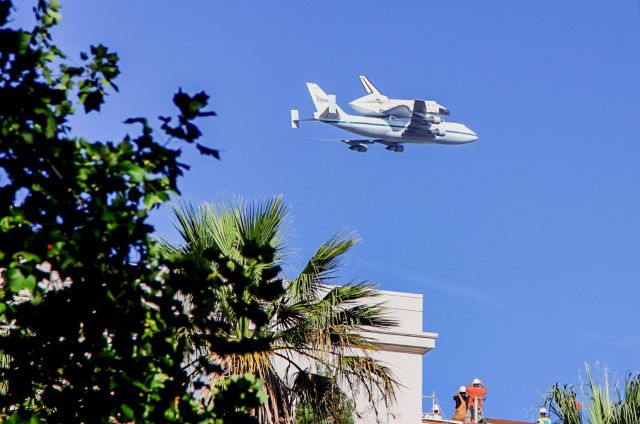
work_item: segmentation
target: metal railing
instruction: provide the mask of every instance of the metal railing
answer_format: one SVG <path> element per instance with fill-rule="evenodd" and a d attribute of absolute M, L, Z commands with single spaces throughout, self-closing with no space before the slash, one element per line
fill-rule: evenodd
<path fill-rule="evenodd" d="M 434 416 L 438 415 L 444 421 L 449 421 L 444 416 L 438 400 L 435 394 L 434 390 L 431 395 L 424 395 L 420 397 L 423 399 L 431 399 L 432 407 L 430 413 L 424 412 L 423 414 L 423 418 L 427 418 L 429 415 Z M 479 403 L 479 397 L 475 396 L 473 400 L 473 406 L 471 416 L 471 423 L 486 423 L 484 416 L 484 411 L 480 408 Z M 463 422 L 468 423 L 466 417 Z M 480 418 L 480 421 L 477 419 Z"/>

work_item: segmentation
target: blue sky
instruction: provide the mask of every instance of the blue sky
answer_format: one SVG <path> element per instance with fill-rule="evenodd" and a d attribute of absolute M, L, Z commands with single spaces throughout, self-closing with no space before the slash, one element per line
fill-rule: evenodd
<path fill-rule="evenodd" d="M 104 43 L 121 54 L 120 94 L 112 96 L 101 114 L 77 120 L 76 132 L 94 139 L 119 139 L 129 128 L 120 124 L 127 116 L 155 116 L 172 112 L 170 98 L 177 88 L 208 91 L 219 117 L 202 123 L 206 143 L 223 151 L 219 162 L 187 154 L 192 169 L 182 181 L 183 198 L 196 202 L 210 201 L 238 194 L 257 201 L 281 193 L 291 206 L 290 244 L 294 272 L 321 242 L 337 231 L 356 230 L 364 240 L 348 258 L 344 279 L 363 278 L 380 284 L 383 289 L 416 292 L 424 294 L 424 330 L 440 333 L 436 349 L 424 358 L 424 392 L 435 390 L 446 413 L 451 413 L 450 394 L 477 376 L 488 384 L 487 415 L 531 420 L 545 390 L 554 382 L 575 383 L 584 362 L 603 362 L 621 374 L 637 369 L 640 340 L 635 311 L 639 294 L 640 228 L 638 106 L 640 95 L 640 7 L 638 0 L 604 1 L 576 0 L 512 0 L 296 2 L 129 1 L 89 2 L 63 1 L 63 22 L 55 37 L 72 58 L 91 44 Z M 465 123 L 479 134 L 480 141 L 466 146 L 408 146 L 402 155 L 375 146 L 366 154 L 353 153 L 340 144 L 312 140 L 346 135 L 324 124 L 309 124 L 296 131 L 289 128 L 289 108 L 313 111 L 304 82 L 317 82 L 343 106 L 363 94 L 357 75 L 367 75 L 385 94 L 402 98 L 434 98 L 452 110 L 451 120 Z M 153 217 L 159 235 L 174 238 L 168 211 L 162 210 Z"/>

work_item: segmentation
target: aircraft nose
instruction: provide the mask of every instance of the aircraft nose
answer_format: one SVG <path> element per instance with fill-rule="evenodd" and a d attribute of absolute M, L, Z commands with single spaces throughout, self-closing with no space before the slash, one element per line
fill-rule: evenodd
<path fill-rule="evenodd" d="M 474 131 L 467 127 L 466 126 L 466 130 L 468 134 L 466 136 L 467 139 L 466 142 L 473 142 L 477 140 L 478 140 L 479 137 L 478 136 Z"/>

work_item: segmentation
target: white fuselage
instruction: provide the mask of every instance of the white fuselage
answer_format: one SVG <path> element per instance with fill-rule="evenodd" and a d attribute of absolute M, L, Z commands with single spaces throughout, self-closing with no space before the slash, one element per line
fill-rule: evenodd
<path fill-rule="evenodd" d="M 446 131 L 445 136 L 407 136 L 403 134 L 409 125 L 410 119 L 390 117 L 381 118 L 351 115 L 341 116 L 335 119 L 327 118 L 322 118 L 316 113 L 315 118 L 323 122 L 356 134 L 366 137 L 385 140 L 386 141 L 396 143 L 419 143 L 442 144 L 464 144 L 472 142 L 478 139 L 477 134 L 463 124 L 451 122 L 443 122 L 431 127 L 436 127 Z"/>
<path fill-rule="evenodd" d="M 350 102 L 349 105 L 357 112 L 363 115 L 373 117 L 382 117 L 386 115 L 392 115 L 398 117 L 405 117 L 410 118 L 413 112 L 415 102 L 418 101 L 424 103 L 425 111 L 429 114 L 439 116 L 445 116 L 449 115 L 449 111 L 445 107 L 433 100 L 418 100 L 390 99 L 385 96 L 379 95 L 371 94 Z M 393 110 L 393 114 L 388 112 Z"/>

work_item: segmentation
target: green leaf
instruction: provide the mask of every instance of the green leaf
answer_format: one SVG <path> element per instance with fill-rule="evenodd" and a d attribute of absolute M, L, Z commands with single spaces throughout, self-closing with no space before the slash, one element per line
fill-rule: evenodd
<path fill-rule="evenodd" d="M 49 116 L 46 121 L 45 136 L 49 139 L 54 138 L 56 134 L 57 128 L 57 122 L 55 117 L 53 116 Z"/>
<path fill-rule="evenodd" d="M 13 227 L 13 218 L 9 216 L 6 216 L 1 219 L 0 220 L 0 228 L 5 232 L 9 230 Z"/>
<path fill-rule="evenodd" d="M 14 53 L 20 54 L 24 54 L 28 48 L 29 42 L 31 38 L 31 34 L 25 32 L 8 29 L 0 29 L 0 45 L 2 45 L 4 51 Z"/>
<path fill-rule="evenodd" d="M 121 169 L 123 170 L 125 175 L 129 175 L 134 182 L 139 183 L 143 182 L 145 177 L 147 173 L 147 170 L 129 161 L 125 161 L 120 164 Z"/>
<path fill-rule="evenodd" d="M 159 192 L 146 194 L 144 197 L 144 203 L 147 210 L 149 210 L 169 200 L 169 195 L 165 192 L 161 191 Z"/>
<path fill-rule="evenodd" d="M 15 260 L 22 260 L 28 262 L 40 262 L 40 258 L 38 255 L 31 252 L 23 251 L 18 251 L 11 256 Z"/>
<path fill-rule="evenodd" d="M 8 284 L 9 289 L 14 293 L 18 293 L 21 289 L 27 289 L 31 292 L 35 287 L 36 283 L 36 279 L 33 275 L 29 275 L 25 277 L 20 269 L 16 268 L 11 268 L 6 271 L 6 276 Z"/>
<path fill-rule="evenodd" d="M 81 96 L 81 101 L 84 105 L 85 113 L 88 113 L 92 111 L 99 111 L 101 106 L 104 101 L 104 96 L 102 92 L 96 91 L 92 91 L 87 93 L 83 96 Z"/>
<path fill-rule="evenodd" d="M 200 144 L 201 143 L 196 143 L 196 146 L 201 154 L 212 156 L 217 159 L 220 159 L 220 155 L 218 150 L 212 149 Z"/>
<path fill-rule="evenodd" d="M 132 408 L 125 404 L 124 404 L 120 406 L 123 413 L 126 417 L 127 419 L 131 420 L 135 419 L 135 414 Z"/>

